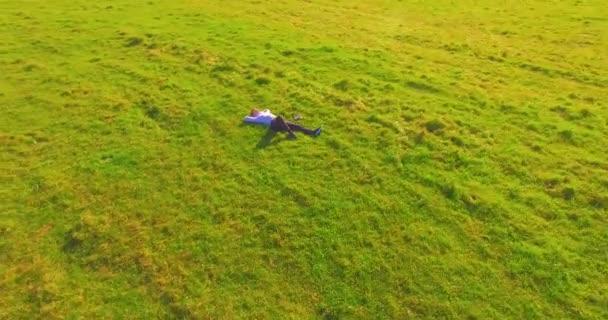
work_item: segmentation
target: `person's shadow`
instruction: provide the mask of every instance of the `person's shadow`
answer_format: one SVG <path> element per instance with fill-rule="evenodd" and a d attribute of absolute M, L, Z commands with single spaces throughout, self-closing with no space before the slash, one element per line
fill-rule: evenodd
<path fill-rule="evenodd" d="M 286 140 L 285 138 L 275 139 L 273 138 L 276 136 L 276 132 L 272 130 L 268 129 L 265 134 L 257 144 L 256 147 L 258 149 L 263 149 L 267 147 L 278 143 L 284 140 Z M 242 123 L 238 126 L 250 126 L 251 124 L 246 123 Z"/>
<path fill-rule="evenodd" d="M 263 149 L 271 145 L 276 144 L 286 139 L 272 139 L 276 136 L 276 132 L 272 130 L 267 130 L 266 134 L 265 134 L 257 144 L 256 147 L 258 149 Z"/>

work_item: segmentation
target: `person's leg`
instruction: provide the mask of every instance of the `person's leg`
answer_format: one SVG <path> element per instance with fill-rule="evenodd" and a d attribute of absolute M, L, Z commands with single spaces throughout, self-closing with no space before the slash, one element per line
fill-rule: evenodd
<path fill-rule="evenodd" d="M 292 131 L 302 132 L 308 135 L 313 136 L 318 136 L 321 132 L 321 128 L 313 129 L 315 130 L 310 129 L 298 124 L 290 122 L 286 122 Z"/>
<path fill-rule="evenodd" d="M 287 123 L 282 116 L 277 116 L 279 117 L 275 118 L 271 124 L 271 129 L 281 132 L 283 131 L 287 131 L 290 138 L 296 138 L 296 136 L 293 131 Z"/>
<path fill-rule="evenodd" d="M 293 131 L 300 132 L 302 132 L 308 135 L 312 135 L 314 134 L 314 130 L 309 129 L 299 124 L 294 123 L 290 122 L 286 122 L 287 126 Z"/>

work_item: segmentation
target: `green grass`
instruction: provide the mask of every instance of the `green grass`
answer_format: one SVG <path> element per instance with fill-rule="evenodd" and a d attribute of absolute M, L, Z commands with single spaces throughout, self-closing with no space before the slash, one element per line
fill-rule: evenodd
<path fill-rule="evenodd" d="M 608 13 L 603 1 L 300 1 L 168 1 L 0 0 L 0 319 L 65 318 L 348 318 L 608 319 L 608 54 Z M 240 124 L 251 107 L 266 108 L 287 116 L 301 112 L 304 124 L 324 127 L 322 136 L 289 141 L 284 135 L 268 136 L 263 128 Z"/>

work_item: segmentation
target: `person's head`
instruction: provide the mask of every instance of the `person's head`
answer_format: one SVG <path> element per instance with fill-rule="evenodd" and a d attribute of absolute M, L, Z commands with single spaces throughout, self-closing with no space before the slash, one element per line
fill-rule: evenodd
<path fill-rule="evenodd" d="M 254 108 L 253 108 L 250 113 L 251 114 L 249 115 L 254 117 L 259 115 L 260 113 L 260 111 L 258 109 Z"/>

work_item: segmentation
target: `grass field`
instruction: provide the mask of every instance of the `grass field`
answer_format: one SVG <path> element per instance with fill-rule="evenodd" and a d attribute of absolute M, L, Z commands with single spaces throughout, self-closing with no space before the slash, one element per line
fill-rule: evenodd
<path fill-rule="evenodd" d="M 0 319 L 185 318 L 358 319 L 415 318 L 524 319 L 607 319 L 608 313 L 608 8 L 603 1 L 396 1 L 381 0 L 171 1 L 0 0 Z M 289 140 L 282 134 L 269 136 L 264 128 L 240 123 L 253 106 L 288 116 L 301 112 L 303 125 L 324 127 L 321 137 Z"/>

